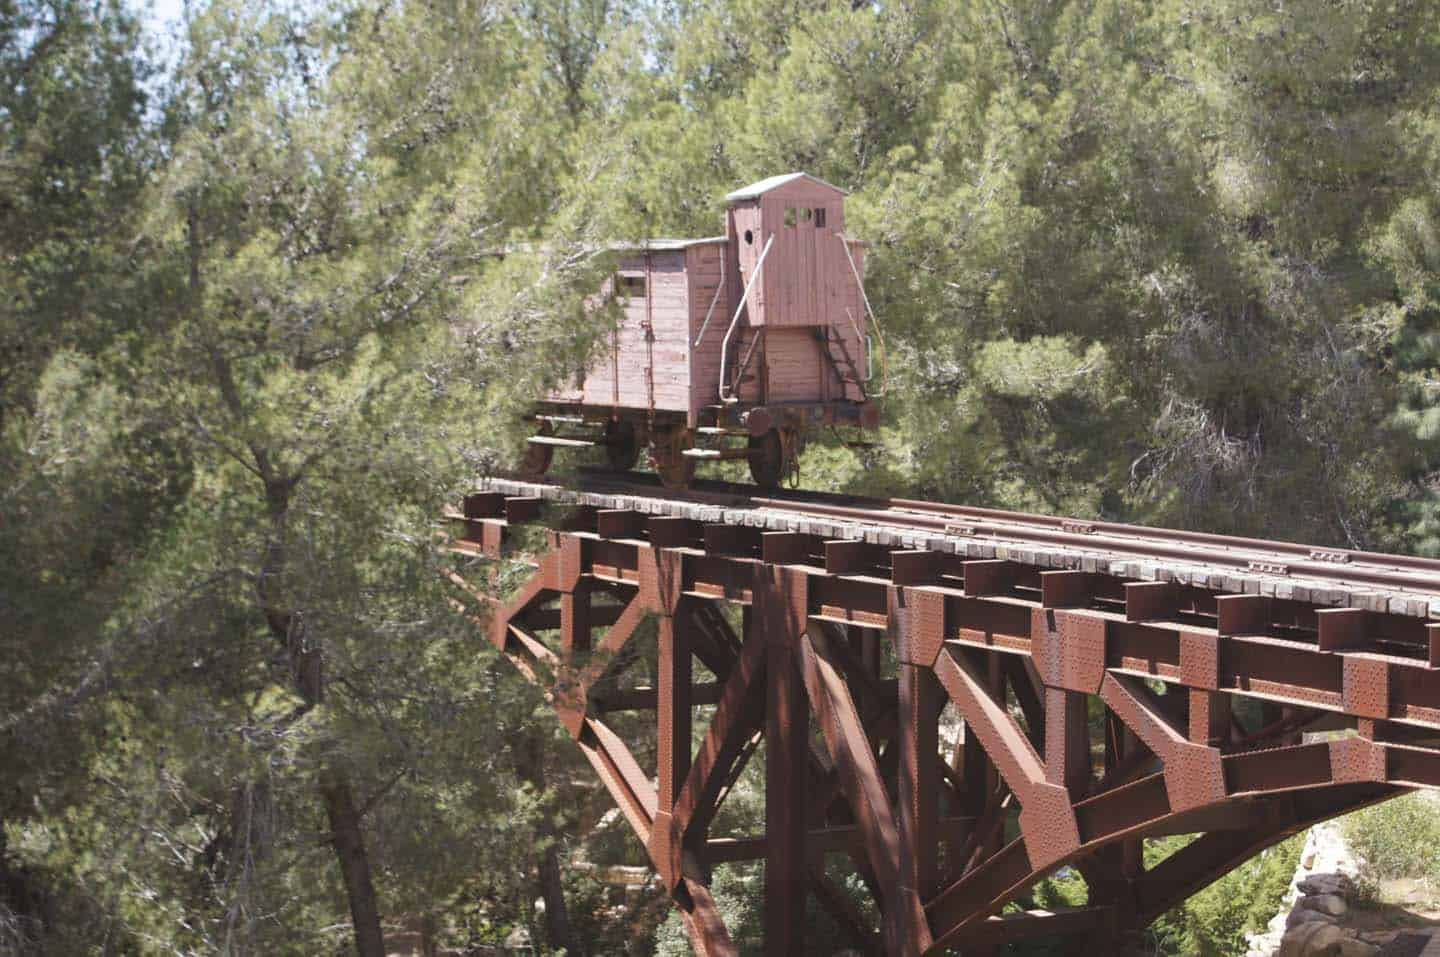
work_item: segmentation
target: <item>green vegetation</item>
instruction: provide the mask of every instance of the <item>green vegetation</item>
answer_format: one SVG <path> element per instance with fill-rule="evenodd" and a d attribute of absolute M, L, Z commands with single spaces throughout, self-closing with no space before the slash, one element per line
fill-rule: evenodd
<path fill-rule="evenodd" d="M 1263 852 L 1221 878 L 1155 922 L 1147 933 L 1155 953 L 1196 955 L 1200 957 L 1223 957 L 1246 953 L 1244 934 L 1262 930 L 1281 909 L 1304 845 L 1304 835 L 1296 835 Z M 1146 849 L 1147 863 L 1160 860 L 1182 847 L 1189 839 L 1181 835 L 1152 842 Z"/>
<path fill-rule="evenodd" d="M 574 855 L 606 867 L 640 859 L 561 730 L 448 603 L 431 543 L 431 519 L 479 474 L 516 454 L 520 404 L 585 361 L 601 329 L 580 307 L 612 265 L 597 251 L 614 238 L 713 233 L 724 191 L 778 171 L 805 169 L 851 190 L 848 229 L 869 240 L 869 291 L 889 334 L 894 389 L 878 451 L 816 444 L 805 458 L 806 484 L 1440 555 L 1440 6 L 1426 0 L 1051 0 L 855 3 L 701 0 L 690 3 L 196 0 L 171 44 L 153 44 L 122 0 L 0 0 L 0 822 L 0 953 L 377 954 L 382 921 L 455 946 L 496 942 L 523 927 L 547 954 L 669 953 L 678 943 L 653 893 L 612 910 L 597 882 L 562 876 Z M 1164 920 L 1154 938 L 1168 952 L 1230 953 L 1241 927 L 1265 918 L 1288 850 L 1276 850 Z M 716 889 L 743 936 L 756 919 L 738 867 Z M 761 814 L 754 778 L 743 778 L 727 812 L 740 833 Z"/>
<path fill-rule="evenodd" d="M 1304 835 L 1296 836 L 1264 851 L 1156 920 L 1137 944 L 1126 953 L 1154 955 L 1167 954 L 1201 957 L 1228 957 L 1246 953 L 1245 934 L 1262 930 L 1281 909 L 1304 844 Z M 1049 909 L 1082 906 L 1087 902 L 1088 893 L 1083 878 L 1073 870 L 1065 869 L 1037 884 L 1025 906 Z M 1144 852 L 1145 865 L 1150 868 L 1188 844 L 1196 835 L 1180 835 L 1146 841 Z M 1063 946 L 1045 940 L 1012 947 L 1013 953 L 1038 956 L 1065 953 Z"/>
<path fill-rule="evenodd" d="M 1345 836 L 1350 845 L 1366 862 L 1367 875 L 1379 879 L 1406 878 L 1423 879 L 1440 888 L 1440 856 L 1435 851 L 1440 845 L 1440 819 L 1434 802 L 1423 795 L 1410 794 L 1349 815 L 1344 822 Z"/>

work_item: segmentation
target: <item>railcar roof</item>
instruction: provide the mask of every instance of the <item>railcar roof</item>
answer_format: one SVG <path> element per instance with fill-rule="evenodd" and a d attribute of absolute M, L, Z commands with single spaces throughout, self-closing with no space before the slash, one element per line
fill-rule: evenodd
<path fill-rule="evenodd" d="M 794 172 L 786 174 L 781 174 L 763 179 L 728 194 L 725 198 L 727 202 L 749 199 L 756 197 L 802 177 L 818 184 L 834 190 L 844 195 L 848 195 L 847 191 L 807 173 L 803 172 Z"/>
<path fill-rule="evenodd" d="M 639 240 L 632 244 L 617 244 L 609 247 L 618 251 L 639 250 L 663 251 L 668 250 L 683 250 L 694 246 L 726 242 L 726 236 L 717 236 L 698 238 L 655 238 Z"/>

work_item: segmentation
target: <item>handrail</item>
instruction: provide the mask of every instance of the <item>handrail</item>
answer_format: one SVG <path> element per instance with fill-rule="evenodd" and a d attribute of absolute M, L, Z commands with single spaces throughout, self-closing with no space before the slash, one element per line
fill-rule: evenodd
<path fill-rule="evenodd" d="M 857 383 L 863 399 L 868 400 L 869 397 L 864 385 L 873 379 L 873 351 L 866 349 L 867 365 L 863 379 Z M 857 335 L 857 348 L 865 343 L 865 336 L 860 326 L 855 320 L 851 310 L 847 305 L 845 313 Z M 847 359 L 854 369 L 854 360 L 849 358 L 848 351 L 843 344 L 843 336 L 839 341 Z M 884 384 L 882 370 L 882 392 Z M 857 376 L 859 375 L 859 370 L 855 369 Z"/>
<path fill-rule="evenodd" d="M 720 258 L 720 275 L 716 290 L 708 309 L 705 318 L 694 342 L 692 348 L 698 348 L 704 336 L 712 317 L 714 310 L 725 287 L 726 272 L 725 268 L 729 249 L 722 249 L 722 254 Z"/>
<path fill-rule="evenodd" d="M 888 353 L 879 321 L 875 315 L 853 257 L 846 237 L 840 233 L 839 238 L 860 292 L 867 313 L 874 327 L 876 336 L 880 346 L 882 379 L 880 391 L 872 395 L 873 399 L 883 397 L 888 391 Z"/>
<path fill-rule="evenodd" d="M 774 233 L 772 232 L 765 244 L 751 276 L 747 282 L 723 342 L 720 368 L 719 397 L 722 403 L 732 403 L 739 400 L 726 395 L 725 371 L 727 364 L 728 346 L 746 302 L 756 280 L 760 274 L 766 257 L 773 243 Z"/>

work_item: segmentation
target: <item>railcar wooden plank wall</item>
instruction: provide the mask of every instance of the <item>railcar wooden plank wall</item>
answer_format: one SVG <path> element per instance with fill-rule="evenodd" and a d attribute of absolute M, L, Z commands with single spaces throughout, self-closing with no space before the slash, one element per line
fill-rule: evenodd
<path fill-rule="evenodd" d="M 494 606 L 458 572 L 459 601 L 525 676 L 547 690 L 558 715 L 632 827 L 682 915 L 697 954 L 738 953 L 708 889 L 715 867 L 743 859 L 765 862 L 765 953 L 806 954 L 805 904 L 811 894 L 865 954 L 986 954 L 1007 942 L 1047 934 L 1109 946 L 1270 844 L 1329 817 L 1420 787 L 1440 787 L 1440 637 L 1428 609 L 1440 599 L 1440 578 L 1354 566 L 1340 588 L 1277 583 L 1289 566 L 1251 559 L 1243 572 L 1181 572 L 1099 557 L 1058 548 L 964 541 L 975 529 L 911 535 L 854 517 L 840 528 L 797 500 L 792 510 L 718 508 L 652 493 L 617 496 L 497 481 L 466 500 L 448 547 L 464 557 L 498 559 L 517 523 L 541 523 L 548 543 L 528 584 Z M 716 812 L 744 765 L 764 742 L 766 831 L 747 835 L 711 834 Z M 1088 906 L 1066 911 L 1000 911 L 1062 865 L 1076 868 L 1088 885 Z M 657 622 L 655 686 L 620 688 L 615 680 L 636 630 L 648 616 Z M 646 773 L 610 723 L 614 712 L 653 711 L 654 774 Z M 874 898 L 881 921 L 874 925 L 826 875 L 823 860 L 846 855 Z M 1193 832 L 1202 835 L 1154 867 L 1142 861 L 1144 839 Z M 964 723 L 954 754 L 941 751 L 940 718 L 949 706 Z M 714 705 L 701 745 L 691 750 L 693 707 Z M 1103 708 L 1104 739 L 1092 741 L 1087 712 Z M 695 661 L 714 675 L 714 682 L 695 682 Z"/>
<path fill-rule="evenodd" d="M 623 256 L 617 264 L 617 273 L 601 297 L 616 296 L 621 302 L 621 316 L 607 343 L 582 377 L 551 394 L 550 399 L 593 405 L 688 412 L 692 405 L 690 370 L 691 316 L 693 312 L 692 284 L 687 267 L 687 249 L 666 249 Z"/>

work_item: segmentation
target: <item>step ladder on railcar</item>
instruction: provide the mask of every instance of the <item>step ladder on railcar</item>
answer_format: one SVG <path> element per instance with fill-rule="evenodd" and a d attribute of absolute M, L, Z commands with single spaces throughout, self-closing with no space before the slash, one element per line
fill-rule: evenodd
<path fill-rule="evenodd" d="M 859 391 L 858 401 L 866 401 L 868 398 L 865 385 L 866 377 L 862 375 L 842 336 L 833 325 L 816 326 L 816 335 L 820 342 L 822 351 L 841 384 L 843 397 L 849 399 L 849 386 L 853 385 Z"/>
<path fill-rule="evenodd" d="M 634 468 L 644 439 L 633 422 L 616 418 L 607 419 L 602 423 L 581 417 L 541 413 L 534 418 L 539 424 L 536 434 L 528 437 L 526 451 L 520 464 L 520 471 L 527 476 L 542 476 L 550 469 L 556 450 L 580 450 L 602 448 L 606 463 L 612 470 L 625 471 Z"/>
<path fill-rule="evenodd" d="M 741 460 L 747 462 L 752 479 L 757 485 L 766 488 L 774 488 L 792 471 L 798 454 L 799 433 L 789 428 L 768 428 L 758 432 L 748 426 L 726 426 L 710 424 L 693 429 L 695 445 L 682 453 L 690 460 L 711 462 Z M 715 423 L 725 421 L 727 409 L 717 405 L 705 408 L 704 421 Z"/>

